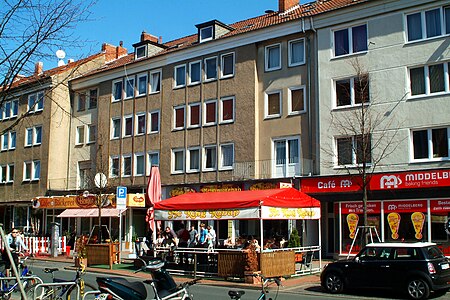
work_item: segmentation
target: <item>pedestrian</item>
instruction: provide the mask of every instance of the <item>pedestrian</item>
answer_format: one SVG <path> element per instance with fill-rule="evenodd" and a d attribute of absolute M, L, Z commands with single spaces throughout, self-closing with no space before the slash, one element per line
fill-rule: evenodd
<path fill-rule="evenodd" d="M 215 230 L 214 230 L 212 225 L 208 225 L 208 227 L 207 228 L 209 233 L 211 237 L 211 241 L 214 248 L 216 245 L 216 240 L 217 238 Z"/>
<path fill-rule="evenodd" d="M 6 242 L 9 246 L 13 260 L 16 266 L 18 265 L 19 257 L 19 252 L 20 250 L 24 251 L 28 251 L 28 250 L 21 237 L 18 229 L 13 228 L 11 232 L 6 236 Z M 9 277 L 10 273 L 11 266 L 11 262 L 6 251 L 6 246 L 2 253 L 2 258 L 5 264 L 5 273 L 6 277 Z"/>
<path fill-rule="evenodd" d="M 188 247 L 193 248 L 195 248 L 197 246 L 198 240 L 197 241 L 198 234 L 197 230 L 196 230 L 194 225 L 191 225 L 191 230 L 189 232 L 189 236 Z"/>
<path fill-rule="evenodd" d="M 207 246 L 207 242 L 206 237 L 208 232 L 207 231 L 204 223 L 201 223 L 200 227 L 200 231 L 198 235 L 198 241 L 201 247 L 206 248 Z"/>

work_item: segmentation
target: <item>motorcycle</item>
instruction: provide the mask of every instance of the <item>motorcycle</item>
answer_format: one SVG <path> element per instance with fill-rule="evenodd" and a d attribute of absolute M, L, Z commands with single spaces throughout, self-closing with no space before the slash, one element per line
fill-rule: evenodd
<path fill-rule="evenodd" d="M 97 295 L 96 299 L 101 300 L 113 299 L 118 300 L 143 300 L 147 299 L 147 291 L 144 283 L 150 285 L 155 295 L 154 300 L 192 300 L 193 296 L 189 292 L 189 287 L 199 281 L 199 279 L 197 279 L 177 285 L 173 278 L 165 268 L 165 262 L 158 260 L 147 263 L 142 259 L 143 267 L 134 273 L 142 271 L 146 271 L 150 272 L 152 279 L 141 282 L 131 282 L 123 278 L 117 277 L 97 277 L 96 281 L 97 281 L 100 293 Z"/>

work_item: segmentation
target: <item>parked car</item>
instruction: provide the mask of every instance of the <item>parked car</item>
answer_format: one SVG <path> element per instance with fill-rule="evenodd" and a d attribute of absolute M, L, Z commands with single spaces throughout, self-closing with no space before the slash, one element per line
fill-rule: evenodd
<path fill-rule="evenodd" d="M 450 288 L 450 274 L 449 261 L 434 243 L 371 243 L 366 246 L 352 259 L 336 261 L 327 265 L 321 273 L 321 286 L 330 293 L 342 293 L 345 289 L 358 288 L 373 288 L 378 289 L 382 288 L 399 290 L 406 293 L 412 299 L 428 299 L 431 290 L 436 294 L 444 295 Z"/>

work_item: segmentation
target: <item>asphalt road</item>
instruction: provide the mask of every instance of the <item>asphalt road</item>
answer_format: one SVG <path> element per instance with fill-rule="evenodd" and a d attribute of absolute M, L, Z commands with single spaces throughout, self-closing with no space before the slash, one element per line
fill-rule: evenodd
<path fill-rule="evenodd" d="M 381 299 L 404 299 L 403 295 L 399 294 L 397 295 L 390 292 L 376 290 L 352 292 L 346 294 L 332 295 L 324 293 L 320 286 L 312 284 L 296 287 L 280 287 L 277 293 L 277 289 L 271 289 L 268 296 L 275 300 L 291 300 L 296 299 L 315 300 L 322 299 L 326 300 L 331 299 L 368 299 L 372 300 Z M 193 294 L 195 300 L 225 300 L 230 299 L 227 292 L 233 288 L 221 286 L 207 285 L 201 283 L 192 286 L 189 293 Z M 44 267 L 56 267 L 61 270 L 54 274 L 59 278 L 67 280 L 73 279 L 75 275 L 75 271 L 71 270 L 66 270 L 63 268 L 71 265 L 58 262 L 36 261 L 31 261 L 29 265 L 34 274 L 42 278 L 43 282 L 51 282 L 52 280 L 50 275 L 43 272 Z M 243 289 L 240 287 L 233 290 L 244 290 L 246 294 L 242 296 L 242 300 L 251 299 L 257 299 L 261 292 L 255 288 L 251 289 L 247 288 Z M 109 276 L 106 269 L 104 274 L 88 272 L 84 275 L 85 282 L 96 287 L 96 278 L 100 276 Z M 154 294 L 149 285 L 147 285 L 148 299 L 153 299 Z M 430 299 L 450 299 L 450 292 L 446 295 L 438 298 L 431 296 Z M 126 278 L 130 281 L 142 281 L 142 278 L 138 278 L 130 276 Z M 20 299 L 20 294 L 13 295 L 12 299 Z M 90 297 L 86 299 L 94 299 L 94 297 Z M 147 277 L 150 279 L 150 275 Z"/>

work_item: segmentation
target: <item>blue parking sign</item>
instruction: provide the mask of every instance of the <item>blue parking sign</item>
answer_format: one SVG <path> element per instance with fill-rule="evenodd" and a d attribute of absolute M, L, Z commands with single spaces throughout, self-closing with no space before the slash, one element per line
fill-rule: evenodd
<path fill-rule="evenodd" d="M 126 208 L 127 189 L 127 187 L 124 187 L 120 186 L 118 187 L 117 188 L 116 197 L 117 201 L 116 206 L 117 209 L 125 210 Z"/>

